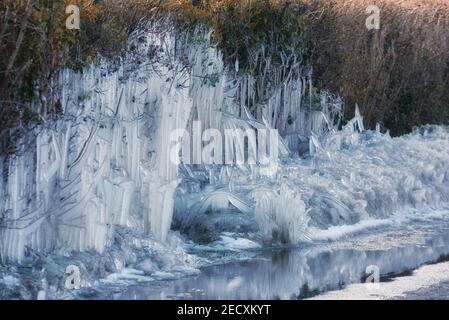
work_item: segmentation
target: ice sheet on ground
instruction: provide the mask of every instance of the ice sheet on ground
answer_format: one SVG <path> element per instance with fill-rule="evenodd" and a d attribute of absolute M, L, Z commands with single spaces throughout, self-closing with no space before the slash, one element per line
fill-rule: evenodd
<path fill-rule="evenodd" d="M 311 299 L 313 300 L 376 300 L 395 299 L 406 298 L 408 294 L 418 290 L 425 290 L 426 288 L 437 287 L 440 283 L 449 282 L 449 262 L 424 266 L 414 271 L 412 275 L 394 278 L 391 282 L 382 282 L 375 284 L 353 284 L 342 290 L 328 292 Z M 447 299 L 447 290 L 446 297 Z"/>

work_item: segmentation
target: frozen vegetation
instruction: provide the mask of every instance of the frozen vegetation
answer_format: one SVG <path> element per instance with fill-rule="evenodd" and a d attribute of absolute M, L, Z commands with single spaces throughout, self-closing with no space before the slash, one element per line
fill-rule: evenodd
<path fill-rule="evenodd" d="M 30 280 L 38 288 L 52 288 L 54 296 L 63 288 L 65 267 L 70 264 L 82 265 L 83 272 L 91 277 L 82 284 L 88 287 L 100 278 L 107 282 L 161 279 L 197 273 L 199 267 L 207 262 L 186 252 L 186 248 L 219 248 L 232 250 L 257 249 L 266 245 L 298 244 L 329 240 L 381 224 L 387 219 L 409 212 L 444 209 L 449 205 L 449 132 L 446 127 L 428 126 L 400 138 L 391 138 L 388 133 L 365 131 L 362 116 L 357 109 L 353 120 L 341 127 L 342 103 L 338 98 L 326 92 L 317 92 L 310 84 L 311 69 L 306 66 L 297 66 L 299 76 L 286 77 L 266 89 L 270 98 L 254 106 L 254 78 L 239 72 L 238 62 L 231 68 L 225 68 L 220 52 L 209 44 L 207 32 L 198 31 L 194 38 L 170 33 L 162 35 L 144 31 L 134 33 L 128 44 L 137 48 L 118 65 L 107 64 L 93 65 L 82 73 L 65 70 L 60 72 L 59 87 L 63 116 L 53 123 L 44 125 L 35 136 L 26 137 L 19 153 L 0 164 L 6 164 L 0 186 L 0 253 L 4 267 L 0 267 L 0 294 L 34 299 L 38 289 L 26 290 L 23 284 Z M 260 158 L 256 164 L 210 165 L 175 164 L 170 157 L 170 133 L 176 130 L 195 131 L 194 124 L 200 122 L 203 129 L 215 129 L 222 133 L 228 129 L 252 130 L 279 129 L 278 157 L 264 164 Z M 237 136 L 231 158 L 238 157 L 239 147 L 246 153 L 252 142 Z"/>

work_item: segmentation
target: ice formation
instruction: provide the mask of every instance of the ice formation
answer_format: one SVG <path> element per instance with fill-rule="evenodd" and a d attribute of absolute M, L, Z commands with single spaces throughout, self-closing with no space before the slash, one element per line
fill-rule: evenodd
<path fill-rule="evenodd" d="M 169 33 L 157 36 L 150 32 L 139 32 L 131 37 L 130 45 L 137 41 L 138 54 L 123 58 L 118 67 L 107 63 L 92 66 L 81 73 L 65 70 L 61 72 L 59 82 L 63 116 L 37 133 L 33 148 L 25 148 L 7 161 L 0 187 L 0 201 L 3 205 L 0 217 L 0 252 L 2 261 L 22 261 L 32 252 L 46 253 L 58 247 L 76 251 L 92 250 L 102 253 L 109 247 L 117 227 L 123 226 L 142 231 L 162 242 L 166 240 L 172 225 L 194 240 L 206 242 L 219 239 L 222 232 L 257 234 L 256 239 L 287 243 L 310 241 L 310 227 L 325 229 L 333 226 L 354 224 L 369 218 L 385 218 L 407 208 L 443 208 L 449 205 L 449 133 L 445 127 L 427 127 L 403 137 L 393 138 L 378 131 L 365 131 L 362 116 L 357 108 L 353 119 L 339 131 L 342 112 L 342 101 L 326 92 L 318 93 L 311 85 L 310 69 L 297 67 L 296 76 L 273 80 L 264 92 L 268 99 L 256 99 L 256 79 L 225 67 L 221 54 L 209 41 L 209 33 L 199 31 L 200 43 L 190 41 L 188 36 Z M 195 135 L 195 124 L 201 124 L 200 130 L 214 129 L 223 134 L 226 130 L 278 130 L 280 137 L 278 143 L 235 137 L 224 143 L 236 145 L 226 156 L 233 160 L 245 156 L 251 145 L 277 151 L 280 157 L 266 162 L 261 157 L 254 163 L 192 165 L 187 162 L 184 152 L 179 153 L 181 165 L 172 161 L 170 133 L 177 129 L 189 135 Z M 180 53 L 188 62 L 188 69 L 177 57 Z M 204 160 L 204 152 L 191 157 Z M 156 53 L 157 59 L 147 58 Z"/>
<path fill-rule="evenodd" d="M 37 136 L 34 149 L 25 149 L 16 156 L 9 158 L 7 183 L 2 186 L 2 218 L 0 232 L 0 251 L 2 260 L 22 261 L 29 250 L 47 252 L 57 246 L 76 251 L 94 250 L 102 253 L 110 241 L 115 227 L 123 225 L 138 229 L 142 228 L 161 241 L 165 241 L 170 226 L 173 209 L 173 195 L 179 182 L 177 166 L 169 161 L 168 132 L 177 128 L 186 128 L 193 102 L 188 90 L 189 74 L 179 72 L 180 66 L 175 62 L 166 62 L 174 51 L 173 40 L 170 36 L 156 37 L 149 33 L 135 35 L 134 39 L 146 38 L 139 54 L 144 55 L 156 47 L 165 60 L 156 64 L 148 61 L 140 64 L 136 70 L 130 70 L 130 58 L 125 58 L 117 70 L 111 71 L 109 65 L 93 66 L 81 73 L 65 70 L 60 75 L 62 118 L 50 127 L 42 130 Z"/>

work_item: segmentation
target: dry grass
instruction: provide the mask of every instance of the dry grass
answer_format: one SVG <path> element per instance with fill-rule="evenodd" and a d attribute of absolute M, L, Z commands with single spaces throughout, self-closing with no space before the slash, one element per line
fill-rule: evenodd
<path fill-rule="evenodd" d="M 409 131 L 413 126 L 428 123 L 447 123 L 449 119 L 449 2 L 441 0 L 338 0 L 331 1 L 321 0 L 306 0 L 313 9 L 310 21 L 312 33 L 309 35 L 317 40 L 313 58 L 315 69 L 316 81 L 323 86 L 341 93 L 348 105 L 359 103 L 370 127 L 374 127 L 376 122 L 380 122 L 397 134 Z M 376 5 L 380 8 L 381 30 L 369 30 L 364 26 L 367 15 L 365 11 L 368 5 Z"/>

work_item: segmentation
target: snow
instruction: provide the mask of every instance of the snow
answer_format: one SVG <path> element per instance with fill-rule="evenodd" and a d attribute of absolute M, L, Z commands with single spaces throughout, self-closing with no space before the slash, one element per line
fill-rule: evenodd
<path fill-rule="evenodd" d="M 20 284 L 20 280 L 10 275 L 7 275 L 3 277 L 4 278 L 0 280 L 2 284 L 6 285 L 7 286 L 18 286 Z"/>
<path fill-rule="evenodd" d="M 449 281 L 449 263 L 441 263 L 437 264 L 424 266 L 414 271 L 412 275 L 410 276 L 399 277 L 390 282 L 383 282 L 369 285 L 367 284 L 353 284 L 342 290 L 328 292 L 311 299 L 314 300 L 380 300 L 406 298 L 408 293 L 422 289 L 429 288 L 433 286 L 437 286 L 441 283 Z"/>
<path fill-rule="evenodd" d="M 145 276 L 143 271 L 140 271 L 135 269 L 129 268 L 124 268 L 126 269 L 122 269 L 120 273 L 113 273 L 107 276 L 107 278 L 102 280 L 103 283 L 106 284 L 110 283 L 115 284 L 119 283 L 124 284 L 138 282 L 146 282 L 155 280 L 151 277 L 147 276 Z"/>
<path fill-rule="evenodd" d="M 319 229 L 314 227 L 310 227 L 308 232 L 312 235 L 311 239 L 315 241 L 334 241 L 346 236 L 371 229 L 389 225 L 393 223 L 391 220 L 385 219 L 376 220 L 372 219 L 368 219 L 352 225 L 333 226 L 326 229 Z"/>
<path fill-rule="evenodd" d="M 213 244 L 214 245 L 220 245 L 227 249 L 228 250 L 245 250 L 260 249 L 261 245 L 260 244 L 255 242 L 248 239 L 242 238 L 237 237 L 237 238 L 229 236 L 222 235 L 220 240 Z"/>

